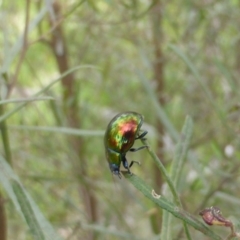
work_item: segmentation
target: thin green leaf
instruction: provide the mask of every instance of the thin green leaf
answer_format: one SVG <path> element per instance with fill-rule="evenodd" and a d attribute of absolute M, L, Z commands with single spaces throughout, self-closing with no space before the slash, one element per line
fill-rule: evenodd
<path fill-rule="evenodd" d="M 6 121 L 2 121 L 1 123 L 0 121 L 0 129 L 1 135 L 4 151 L 5 156 L 8 163 L 11 164 L 12 162 L 12 157 L 10 144 L 8 131 L 8 127 Z M 4 110 L 5 110 L 3 105 L 0 105 L 0 116 L 4 114 Z"/>
<path fill-rule="evenodd" d="M 102 137 L 104 135 L 104 131 L 102 130 L 88 130 L 78 129 L 63 127 L 56 127 L 38 126 L 8 126 L 11 128 L 18 130 L 37 131 L 42 131 L 59 133 L 64 134 L 74 135 L 81 136 L 100 136 Z"/>
<path fill-rule="evenodd" d="M 30 203 L 22 187 L 16 180 L 12 180 L 11 183 L 14 192 L 16 196 L 22 212 L 28 225 L 30 229 L 30 232 L 33 236 L 35 240 L 45 240 L 44 233 L 40 227 L 40 226 L 33 211 Z"/>
<path fill-rule="evenodd" d="M 213 232 L 194 216 L 180 208 L 175 205 L 163 196 L 158 195 L 154 194 L 154 193 L 151 187 L 147 185 L 144 181 L 137 176 L 133 174 L 134 175 L 130 175 L 126 172 L 122 172 L 123 174 L 129 182 L 145 196 L 158 206 L 163 209 L 169 212 L 174 216 L 182 220 L 207 236 L 210 237 L 215 240 L 222 240 L 222 238 Z"/>
<path fill-rule="evenodd" d="M 14 204 L 14 205 L 16 209 L 25 220 L 25 214 L 30 212 L 35 216 L 30 217 L 34 217 L 37 222 L 41 232 L 44 233 L 44 239 L 49 240 L 61 240 L 61 239 L 55 232 L 52 226 L 51 225 L 45 218 L 33 200 L 27 192 L 23 187 L 18 177 L 14 172 L 11 167 L 1 155 L 0 156 L 0 182 L 4 188 L 10 198 Z M 20 198 L 22 202 L 22 200 L 26 197 L 28 202 L 27 203 L 19 202 Z M 23 206 L 23 204 L 26 204 L 27 206 Z M 26 213 L 25 210 L 22 210 L 26 208 Z M 15 185 L 13 183 L 14 181 Z M 21 188 L 21 190 L 18 189 Z"/>
<path fill-rule="evenodd" d="M 181 133 L 180 138 L 177 144 L 175 154 L 171 167 L 171 172 L 170 176 L 174 184 L 175 189 L 177 189 L 177 184 L 179 181 L 181 172 L 186 159 L 187 153 L 189 147 L 190 141 L 192 134 L 193 124 L 192 119 L 188 116 L 187 116 Z M 167 227 L 162 229 L 162 234 L 164 239 L 171 239 L 172 227 L 172 216 L 170 216 L 168 212 L 164 211 L 163 213 L 163 217 L 166 222 L 167 220 L 167 224 L 164 225 Z M 188 239 L 191 239 L 190 234 L 188 230 L 186 225 L 184 225 L 185 232 L 187 236 Z M 174 202 L 181 204 L 178 206 L 182 206 L 179 197 L 177 198 L 179 199 L 174 199 Z M 172 198 L 173 197 L 169 196 L 171 200 Z"/>
<path fill-rule="evenodd" d="M 86 68 L 96 68 L 90 65 L 82 65 L 70 69 L 64 73 L 59 76 L 58 78 L 53 81 L 48 85 L 42 89 L 37 93 L 33 96 L 36 97 L 40 95 L 51 88 L 52 86 L 58 82 L 64 77 L 73 72 L 79 69 Z M 6 113 L 0 117 L 0 122 L 3 121 L 8 118 L 12 115 L 14 114 L 24 107 L 28 102 L 26 102 L 19 104 L 19 105 L 10 111 Z"/>
<path fill-rule="evenodd" d="M 169 48 L 173 51 L 185 62 L 187 66 L 191 71 L 193 74 L 195 78 L 198 82 L 204 91 L 208 99 L 212 105 L 216 107 L 215 105 L 216 105 L 209 90 L 206 85 L 205 85 L 201 79 L 201 76 L 191 60 L 176 46 L 172 44 L 169 44 Z"/>
<path fill-rule="evenodd" d="M 34 98 L 28 98 L 16 99 L 12 99 L 2 100 L 0 101 L 0 105 L 11 103 L 15 103 L 26 102 L 41 101 L 48 100 L 54 100 L 54 98 L 52 97 L 36 97 Z"/>
<path fill-rule="evenodd" d="M 163 175 L 169 187 L 172 194 L 176 200 L 176 202 L 179 199 L 177 193 L 177 192 L 171 179 L 167 171 L 162 163 L 158 157 L 155 153 L 151 148 L 145 139 L 141 139 L 141 140 L 143 144 L 148 146 L 147 151 L 148 149 L 148 152 L 155 163 Z M 177 204 L 180 205 L 180 202 L 178 201 Z"/>
<path fill-rule="evenodd" d="M 211 105 L 212 105 L 213 109 L 217 114 L 222 124 L 230 131 L 232 131 L 232 130 L 226 123 L 225 118 L 224 109 L 219 107 L 216 103 L 216 102 L 211 93 L 209 89 L 202 79 L 201 75 L 198 70 L 194 65 L 193 63 L 183 51 L 176 46 L 172 44 L 169 44 L 169 48 L 172 50 L 185 62 L 187 66 L 193 74 L 195 79 L 201 87 L 205 93 L 208 100 Z"/>
<path fill-rule="evenodd" d="M 156 110 L 157 115 L 159 119 L 167 130 L 170 135 L 174 140 L 175 141 L 177 141 L 179 137 L 179 135 L 178 133 L 172 124 L 164 110 L 157 98 L 156 94 L 149 83 L 149 81 L 139 69 L 136 73 L 138 76 L 140 80 L 148 95 L 149 99 L 151 99 L 151 101 L 153 105 Z"/>
<path fill-rule="evenodd" d="M 193 129 L 193 124 L 192 119 L 188 116 L 187 116 L 181 133 L 180 138 L 176 147 L 175 157 L 174 157 L 171 168 L 171 179 L 173 180 L 175 187 L 176 189 L 177 187 L 177 183 L 179 182 L 180 174 L 181 172 L 186 159 L 187 154 Z"/>

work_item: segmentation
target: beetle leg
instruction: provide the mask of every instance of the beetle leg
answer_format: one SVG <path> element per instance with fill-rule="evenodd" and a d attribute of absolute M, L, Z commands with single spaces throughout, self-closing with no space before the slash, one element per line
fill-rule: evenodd
<path fill-rule="evenodd" d="M 125 155 L 122 155 L 122 163 L 124 167 L 124 168 L 128 170 L 128 173 L 132 175 L 131 170 L 130 172 L 130 167 L 129 166 L 126 158 Z M 130 164 L 131 166 L 133 165 L 131 164 Z"/>
<path fill-rule="evenodd" d="M 143 139 L 143 137 L 149 132 L 145 131 L 143 132 L 138 136 L 134 139 L 136 140 L 139 139 Z"/>
<path fill-rule="evenodd" d="M 145 148 L 149 148 L 147 147 L 149 146 L 145 145 L 143 146 L 142 146 L 138 148 L 132 148 L 128 151 L 135 152 Z"/>
<path fill-rule="evenodd" d="M 129 166 L 127 160 L 125 156 L 126 155 L 122 156 L 122 161 L 124 168 L 128 170 L 128 173 L 132 175 L 132 171 L 131 173 L 130 169 L 134 163 L 138 163 L 136 164 L 140 165 L 140 162 L 136 161 L 131 161 L 130 165 Z"/>
<path fill-rule="evenodd" d="M 130 169 L 134 163 L 138 163 L 136 164 L 140 165 L 140 162 L 136 161 L 131 161 L 131 162 L 129 166 Z"/>

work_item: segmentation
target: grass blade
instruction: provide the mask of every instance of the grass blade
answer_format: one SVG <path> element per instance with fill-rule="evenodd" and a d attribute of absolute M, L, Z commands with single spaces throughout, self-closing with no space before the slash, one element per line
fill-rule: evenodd
<path fill-rule="evenodd" d="M 34 239 L 37 240 L 45 240 L 44 234 L 41 228 L 40 227 L 35 215 L 32 209 L 30 202 L 29 202 L 27 197 L 24 192 L 22 187 L 16 180 L 12 180 L 12 185 L 11 183 L 14 192 L 16 196 L 22 212 L 28 225 L 30 229 L 31 234 L 32 234 Z"/>
<path fill-rule="evenodd" d="M 190 144 L 190 140 L 192 135 L 193 125 L 192 119 L 188 116 L 187 116 L 181 133 L 180 138 L 177 144 L 174 158 L 171 167 L 171 171 L 170 176 L 174 184 L 176 190 L 176 192 L 178 187 L 177 184 L 179 181 L 182 169 L 185 162 L 188 150 Z M 166 228 L 162 229 L 163 238 L 166 239 L 172 239 L 171 235 L 172 231 L 172 217 L 168 212 L 164 211 L 163 213 L 163 217 L 164 221 L 167 221 L 167 224 L 165 224 Z M 191 239 L 188 229 L 186 224 L 184 222 L 184 227 L 186 235 L 188 239 Z M 177 198 L 179 199 L 174 199 L 174 201 L 178 206 L 182 207 L 179 197 Z M 172 199 L 171 195 L 170 197 L 169 195 L 170 199 Z M 177 204 L 178 202 L 180 205 Z"/>
<path fill-rule="evenodd" d="M 42 233 L 38 233 L 38 240 L 44 234 L 42 239 L 51 240 L 62 240 L 55 232 L 53 228 L 43 215 L 33 200 L 24 188 L 21 183 L 17 176 L 14 172 L 11 167 L 0 154 L 0 182 L 4 188 L 6 192 L 13 202 L 16 209 L 23 218 L 24 220 L 27 214 L 28 216 L 26 220 L 29 221 L 34 218 L 34 227 L 39 227 L 39 231 Z M 30 218 L 29 214 L 33 214 Z"/>
<path fill-rule="evenodd" d="M 90 130 L 78 129 L 63 127 L 57 127 L 39 126 L 24 126 L 20 125 L 22 126 L 8 126 L 11 128 L 18 130 L 37 131 L 41 131 L 58 133 L 65 134 L 81 136 L 101 136 L 101 138 L 104 134 L 104 131 L 102 130 Z"/>
<path fill-rule="evenodd" d="M 137 176 L 133 174 L 134 175 L 130 175 L 126 172 L 122 172 L 122 173 L 131 184 L 137 189 L 146 197 L 149 199 L 159 207 L 169 212 L 174 216 L 182 220 L 197 230 L 201 232 L 212 239 L 217 240 L 222 240 L 222 238 L 213 232 L 194 216 L 190 214 L 182 209 L 178 207 L 163 196 L 158 195 L 160 196 L 155 195 L 153 191 L 150 186 L 149 186 L 141 179 Z"/>
<path fill-rule="evenodd" d="M 54 98 L 52 97 L 37 97 L 35 98 L 28 98 L 12 99 L 2 100 L 0 101 L 0 105 L 11 103 L 29 102 L 38 101 L 50 100 L 54 100 Z"/>
<path fill-rule="evenodd" d="M 89 68 L 93 68 L 93 66 L 89 65 L 80 65 L 82 66 L 77 66 L 73 68 L 70 69 L 61 75 L 56 79 L 53 81 L 48 85 L 35 94 L 34 97 L 36 97 L 40 95 L 51 88 L 52 86 L 58 82 L 64 77 L 73 72 L 79 69 L 88 67 Z M 10 111 L 6 113 L 0 117 L 0 122 L 1 122 L 8 118 L 12 115 L 14 114 L 24 107 L 28 102 L 26 102 L 19 104 L 19 105 Z"/>
<path fill-rule="evenodd" d="M 177 183 L 179 182 L 180 174 L 181 172 L 186 159 L 187 154 L 190 143 L 190 141 L 192 134 L 193 128 L 193 124 L 192 119 L 188 116 L 187 116 L 181 133 L 180 138 L 176 147 L 176 150 L 174 159 L 172 163 L 171 172 L 170 176 L 174 183 L 176 189 L 177 187 Z"/>
<path fill-rule="evenodd" d="M 149 81 L 139 69 L 136 73 L 137 74 L 145 89 L 147 94 L 153 105 L 156 110 L 156 112 L 157 116 L 167 130 L 168 132 L 175 142 L 178 140 L 179 135 L 172 123 L 165 112 L 163 108 L 158 100 L 156 95 L 153 89 L 149 83 Z"/>

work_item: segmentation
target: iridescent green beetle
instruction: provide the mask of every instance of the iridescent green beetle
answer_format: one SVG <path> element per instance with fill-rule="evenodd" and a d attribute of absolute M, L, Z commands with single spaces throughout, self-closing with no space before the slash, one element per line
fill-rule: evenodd
<path fill-rule="evenodd" d="M 117 175 L 121 178 L 120 170 L 121 162 L 131 175 L 130 168 L 137 161 L 133 161 L 128 165 L 126 157 L 126 152 L 130 151 L 134 152 L 142 149 L 148 146 L 142 146 L 138 148 L 132 148 L 133 145 L 136 139 L 143 139 L 147 132 L 147 131 L 140 132 L 140 129 L 143 123 L 143 117 L 141 114 L 134 112 L 124 112 L 115 116 L 109 123 L 105 133 L 104 140 L 105 149 L 106 153 L 106 157 L 109 164 L 110 169 L 113 174 Z"/>

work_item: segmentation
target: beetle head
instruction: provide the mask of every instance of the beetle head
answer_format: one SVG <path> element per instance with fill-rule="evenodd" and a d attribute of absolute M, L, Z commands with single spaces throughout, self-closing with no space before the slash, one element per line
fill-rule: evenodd
<path fill-rule="evenodd" d="M 114 175 L 118 175 L 118 176 L 121 180 L 121 174 L 120 173 L 119 166 L 113 163 L 110 163 L 109 166 L 111 171 Z"/>

